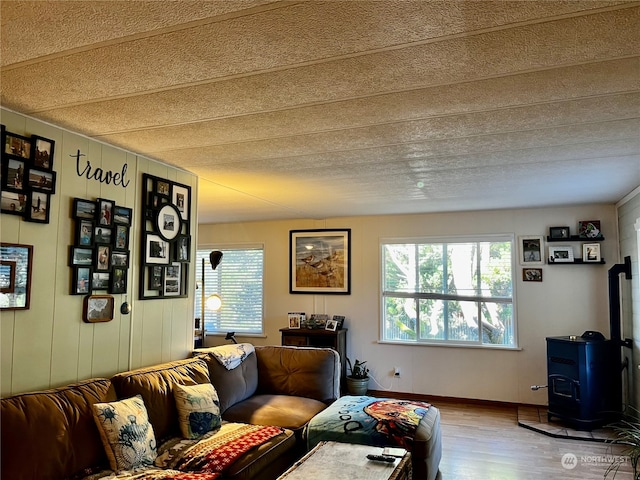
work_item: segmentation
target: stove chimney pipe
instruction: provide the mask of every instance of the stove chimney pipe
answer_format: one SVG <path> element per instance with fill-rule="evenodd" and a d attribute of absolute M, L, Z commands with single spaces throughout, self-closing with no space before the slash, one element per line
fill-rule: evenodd
<path fill-rule="evenodd" d="M 631 257 L 628 256 L 623 259 L 625 263 L 613 265 L 609 270 L 609 304 L 610 326 L 610 333 L 611 339 L 621 345 L 626 345 L 626 342 L 623 342 L 621 336 L 621 323 L 620 300 L 620 284 L 619 275 L 625 272 L 625 279 L 632 279 L 631 264 Z"/>

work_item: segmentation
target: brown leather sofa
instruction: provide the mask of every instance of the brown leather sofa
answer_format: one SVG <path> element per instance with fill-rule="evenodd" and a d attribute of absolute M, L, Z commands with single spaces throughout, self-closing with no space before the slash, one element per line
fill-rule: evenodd
<path fill-rule="evenodd" d="M 339 396 L 340 363 L 337 352 L 327 349 L 270 346 L 258 347 L 239 367 L 228 371 L 206 353 L 191 358 L 116 374 L 111 379 L 99 378 L 44 391 L 21 394 L 0 400 L 0 436 L 1 443 L 0 478 L 15 480 L 51 480 L 80 478 L 107 469 L 109 464 L 93 417 L 92 404 L 131 397 L 138 394 L 142 396 L 159 445 L 169 438 L 179 436 L 178 418 L 172 391 L 172 384 L 192 385 L 211 382 L 219 393 L 222 420 L 284 427 L 282 433 L 242 456 L 223 474 L 223 479 L 246 480 L 275 478 L 298 458 L 305 449 L 301 436 L 302 429 L 311 418 Z"/>

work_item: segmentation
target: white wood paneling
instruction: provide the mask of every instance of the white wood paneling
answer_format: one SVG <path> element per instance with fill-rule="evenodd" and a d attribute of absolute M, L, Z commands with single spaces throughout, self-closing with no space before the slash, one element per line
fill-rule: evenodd
<path fill-rule="evenodd" d="M 31 308 L 27 310 L 2 312 L 0 323 L 1 366 L 0 371 L 0 395 L 5 396 L 32 390 L 52 387 L 92 377 L 107 377 L 131 367 L 147 365 L 186 357 L 192 348 L 193 336 L 193 290 L 188 298 L 147 301 L 137 301 L 140 256 L 141 174 L 146 172 L 172 179 L 177 179 L 197 190 L 197 178 L 193 175 L 85 137 L 24 116 L 2 110 L 2 122 L 9 131 L 28 136 L 35 134 L 55 140 L 53 169 L 57 172 L 57 192 L 52 196 L 49 224 L 29 223 L 16 216 L 4 215 L 0 217 L 2 242 L 20 243 L 34 246 L 33 276 L 31 291 Z M 75 222 L 71 215 L 74 197 L 90 199 L 105 198 L 133 209 L 133 223 L 130 233 L 130 261 L 128 294 L 114 295 L 115 313 L 112 322 L 89 324 L 82 322 L 84 296 L 69 295 L 72 273 L 68 263 L 69 247 L 74 241 Z M 78 150 L 85 155 L 81 160 L 81 170 L 89 160 L 91 167 L 120 172 L 124 164 L 128 165 L 126 179 L 130 181 L 128 186 L 103 183 L 77 174 L 75 156 Z M 134 305 L 130 315 L 120 314 L 120 306 L 126 299 Z M 195 218 L 195 205 L 191 214 Z"/>

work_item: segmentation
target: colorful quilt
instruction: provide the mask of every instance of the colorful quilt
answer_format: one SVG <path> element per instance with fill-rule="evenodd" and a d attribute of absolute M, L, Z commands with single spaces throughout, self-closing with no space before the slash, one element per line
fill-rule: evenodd
<path fill-rule="evenodd" d="M 346 396 L 340 398 L 329 407 L 314 417 L 309 423 L 306 428 L 308 446 L 309 450 L 322 441 L 333 441 L 378 446 L 397 446 L 411 451 L 416 430 L 420 422 L 430 407 L 430 403 L 363 396 Z"/>

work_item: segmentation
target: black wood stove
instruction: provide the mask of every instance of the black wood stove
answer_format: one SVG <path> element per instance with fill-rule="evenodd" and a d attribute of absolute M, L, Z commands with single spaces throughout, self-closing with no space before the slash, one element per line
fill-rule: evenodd
<path fill-rule="evenodd" d="M 580 430 L 592 430 L 620 418 L 622 411 L 622 373 L 621 346 L 630 347 L 630 340 L 621 340 L 619 274 L 625 273 L 627 279 L 631 278 L 631 258 L 626 256 L 624 264 L 614 265 L 609 271 L 609 301 L 611 338 L 607 340 L 602 333 L 589 331 L 579 336 L 547 337 L 548 409 L 549 422 L 554 416 Z"/>

